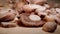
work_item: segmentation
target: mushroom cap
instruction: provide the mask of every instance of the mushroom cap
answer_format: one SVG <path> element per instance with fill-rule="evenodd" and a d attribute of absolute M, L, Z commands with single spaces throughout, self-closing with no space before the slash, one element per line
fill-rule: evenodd
<path fill-rule="evenodd" d="M 8 9 L 3 8 L 3 9 L 0 10 L 0 21 L 9 21 L 14 19 L 15 18 L 15 14 L 16 14 L 14 10 L 8 8 Z"/>
<path fill-rule="evenodd" d="M 47 23 L 43 25 L 43 30 L 47 32 L 54 32 L 56 30 L 57 26 L 58 25 L 54 22 L 47 22 Z"/>
<path fill-rule="evenodd" d="M 26 13 L 37 12 L 35 13 L 40 13 L 46 10 L 47 8 L 44 6 L 33 4 L 27 4 L 29 5 L 25 5 L 22 7 L 23 11 L 25 11 Z"/>
<path fill-rule="evenodd" d="M 41 21 L 34 21 L 29 19 L 29 14 L 24 14 L 24 13 L 19 16 L 22 18 L 20 18 L 23 25 L 26 26 L 43 26 L 41 25 L 45 24 L 45 22 L 40 20 Z"/>
<path fill-rule="evenodd" d="M 1 22 L 1 27 L 5 28 L 9 28 L 16 27 L 16 23 L 10 22 Z"/>

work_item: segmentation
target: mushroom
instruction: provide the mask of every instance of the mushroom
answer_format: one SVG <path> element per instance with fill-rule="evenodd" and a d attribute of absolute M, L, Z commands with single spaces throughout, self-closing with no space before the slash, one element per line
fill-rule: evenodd
<path fill-rule="evenodd" d="M 44 11 L 47 9 L 45 6 L 38 6 L 40 7 L 35 10 L 35 11 L 39 16 L 42 15 L 47 15 L 47 12 Z"/>
<path fill-rule="evenodd" d="M 10 21 L 14 20 L 16 14 L 14 10 L 7 8 L 8 9 L 4 8 L 0 10 L 0 21 L 2 22 L 6 21 Z"/>
<path fill-rule="evenodd" d="M 17 19 L 19 18 L 15 17 L 14 20 L 7 22 L 0 22 L 0 26 L 4 28 L 10 28 L 18 26 L 17 24 L 19 20 Z"/>
<path fill-rule="evenodd" d="M 35 12 L 39 13 L 46 10 L 47 8 L 44 6 L 33 4 L 27 4 L 29 5 L 24 5 L 22 8 L 24 11 L 28 13 L 32 12 L 36 11 Z"/>
<path fill-rule="evenodd" d="M 37 4 L 41 5 L 45 3 L 46 3 L 47 0 L 26 0 L 31 4 Z"/>
<path fill-rule="evenodd" d="M 16 10 L 21 13 L 22 9 L 23 11 L 22 7 L 27 4 L 26 0 L 16 0 L 15 6 L 14 4 Z"/>
<path fill-rule="evenodd" d="M 6 28 L 16 27 L 16 23 L 8 22 L 1 22 L 1 27 Z"/>
<path fill-rule="evenodd" d="M 21 21 L 24 26 L 41 26 L 45 24 L 45 22 L 40 20 L 42 19 L 40 17 L 36 15 L 32 15 L 25 13 L 21 14 L 20 17 Z"/>
<path fill-rule="evenodd" d="M 46 22 L 48 23 L 44 24 L 42 30 L 47 32 L 51 32 L 51 33 L 55 31 L 57 27 L 57 24 L 54 22 Z"/>
<path fill-rule="evenodd" d="M 24 4 L 23 9 L 25 12 L 30 12 L 28 13 L 32 12 L 33 9 L 31 5 L 25 5 Z"/>
<path fill-rule="evenodd" d="M 34 21 L 38 21 L 42 19 L 37 15 L 31 15 L 29 16 L 30 20 Z"/>
<path fill-rule="evenodd" d="M 46 17 L 42 20 L 44 20 L 48 22 L 54 22 L 55 20 L 53 15 L 51 15 L 47 16 L 49 15 L 45 16 Z"/>
<path fill-rule="evenodd" d="M 33 12 L 38 8 L 41 6 L 33 4 L 27 4 L 29 5 L 24 5 L 23 8 L 24 11 L 28 13 Z"/>
<path fill-rule="evenodd" d="M 57 8 L 55 9 L 58 14 L 60 14 L 60 8 Z"/>

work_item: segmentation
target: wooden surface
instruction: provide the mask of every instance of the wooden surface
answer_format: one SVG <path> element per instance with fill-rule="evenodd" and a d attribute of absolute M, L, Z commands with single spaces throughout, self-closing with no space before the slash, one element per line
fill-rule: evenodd
<path fill-rule="evenodd" d="M 54 33 L 50 33 L 42 31 L 42 30 L 41 26 L 40 28 L 30 28 L 20 27 L 8 28 L 0 28 L 0 34 L 60 34 L 60 27 L 59 25 Z"/>

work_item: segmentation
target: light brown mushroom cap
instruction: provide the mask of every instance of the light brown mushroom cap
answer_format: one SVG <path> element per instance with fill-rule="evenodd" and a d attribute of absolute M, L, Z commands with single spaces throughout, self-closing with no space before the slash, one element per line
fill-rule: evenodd
<path fill-rule="evenodd" d="M 40 20 L 41 21 L 34 21 L 29 19 L 29 14 L 22 14 L 20 15 L 22 23 L 22 24 L 26 26 L 43 26 L 41 25 L 45 24 L 45 22 Z"/>
<path fill-rule="evenodd" d="M 54 22 L 47 22 L 47 23 L 43 25 L 43 30 L 47 32 L 54 32 L 56 30 L 57 26 L 58 25 Z"/>
<path fill-rule="evenodd" d="M 13 20 L 15 18 L 15 14 L 16 14 L 14 10 L 8 9 L 2 9 L 1 11 L 0 9 L 0 14 L 1 18 L 0 16 L 0 21 L 6 21 Z"/>

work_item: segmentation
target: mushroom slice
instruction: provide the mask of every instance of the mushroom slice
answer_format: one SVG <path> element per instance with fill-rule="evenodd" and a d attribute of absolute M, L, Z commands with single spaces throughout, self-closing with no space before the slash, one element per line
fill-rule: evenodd
<path fill-rule="evenodd" d="M 41 26 L 46 23 L 44 21 L 41 21 L 41 19 L 40 18 L 38 19 L 37 17 L 35 17 L 35 21 L 34 18 L 32 16 L 30 16 L 30 14 L 26 14 L 24 13 L 19 16 L 21 17 L 21 21 L 24 26 Z M 29 18 L 29 16 L 31 17 Z M 37 19 L 38 21 L 36 21 Z M 34 16 L 34 15 L 33 15 Z M 36 15 L 35 16 L 36 16 Z"/>
<path fill-rule="evenodd" d="M 0 14 L 1 18 L 0 16 L 0 21 L 4 21 L 2 22 L 6 21 L 9 21 L 14 20 L 15 16 L 15 14 L 16 14 L 14 10 L 6 9 L 2 9 L 1 11 L 0 9 Z"/>
<path fill-rule="evenodd" d="M 55 31 L 57 27 L 57 24 L 54 22 L 46 22 L 48 23 L 44 24 L 42 29 L 47 32 L 51 32 L 51 33 Z"/>
<path fill-rule="evenodd" d="M 5 28 L 7 28 L 16 27 L 16 23 L 6 22 L 1 22 L 1 26 Z"/>

